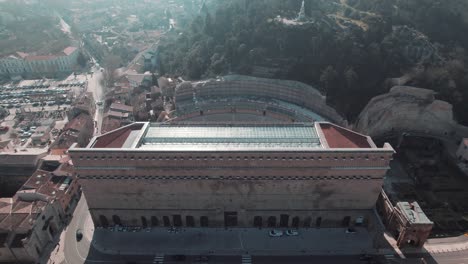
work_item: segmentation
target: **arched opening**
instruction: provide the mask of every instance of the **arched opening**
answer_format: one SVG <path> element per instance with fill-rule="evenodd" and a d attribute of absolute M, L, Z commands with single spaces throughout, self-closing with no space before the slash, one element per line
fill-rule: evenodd
<path fill-rule="evenodd" d="M 224 215 L 224 223 L 226 228 L 229 227 L 233 227 L 237 226 L 237 212 L 225 212 Z"/>
<path fill-rule="evenodd" d="M 109 225 L 107 218 L 103 215 L 100 215 L 99 218 L 100 225 L 105 228 L 107 228 Z"/>
<path fill-rule="evenodd" d="M 350 216 L 345 216 L 342 221 L 342 226 L 345 227 L 349 227 L 351 218 Z"/>
<path fill-rule="evenodd" d="M 320 227 L 321 226 L 322 218 L 323 217 L 318 217 L 316 220 L 316 227 Z"/>
<path fill-rule="evenodd" d="M 281 214 L 280 217 L 280 227 L 288 227 L 289 223 L 289 215 L 285 214 Z"/>
<path fill-rule="evenodd" d="M 292 219 L 292 224 L 290 225 L 294 228 L 298 228 L 299 226 L 300 218 L 297 216 Z"/>
<path fill-rule="evenodd" d="M 114 225 L 121 225 L 121 220 L 119 216 L 115 215 L 113 215 L 112 218 Z"/>
<path fill-rule="evenodd" d="M 186 216 L 186 226 L 189 227 L 195 227 L 195 221 L 193 216 Z"/>
<path fill-rule="evenodd" d="M 274 216 L 270 216 L 268 219 L 268 227 L 276 227 L 276 217 Z"/>
<path fill-rule="evenodd" d="M 159 222 L 157 217 L 156 216 L 152 216 L 151 219 L 151 223 L 152 227 L 155 227 L 159 225 Z"/>
<path fill-rule="evenodd" d="M 312 221 L 311 217 L 306 217 L 304 220 L 304 222 L 303 226 L 306 228 L 310 228 L 311 226 L 311 219 Z"/>
<path fill-rule="evenodd" d="M 173 215 L 173 225 L 176 227 L 181 227 L 182 225 L 182 219 L 181 215 Z"/>
<path fill-rule="evenodd" d="M 169 227 L 171 224 L 170 225 L 170 220 L 168 216 L 163 216 L 163 223 L 165 227 Z"/>
<path fill-rule="evenodd" d="M 200 223 L 201 227 L 208 227 L 209 223 L 208 218 L 207 216 L 201 216 L 200 219 Z"/>
<path fill-rule="evenodd" d="M 142 226 L 143 228 L 147 228 L 148 226 L 147 220 L 145 216 L 142 216 L 141 218 Z"/>
<path fill-rule="evenodd" d="M 263 224 L 262 221 L 262 217 L 260 216 L 255 216 L 254 219 L 254 227 L 256 227 L 261 228 Z"/>

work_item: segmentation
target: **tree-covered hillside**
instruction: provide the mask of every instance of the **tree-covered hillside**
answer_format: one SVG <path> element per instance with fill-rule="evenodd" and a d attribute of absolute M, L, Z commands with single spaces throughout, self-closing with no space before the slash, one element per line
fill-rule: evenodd
<path fill-rule="evenodd" d="M 350 120 L 354 119 L 371 97 L 385 92 L 396 83 L 428 88 L 439 92 L 439 97 L 454 104 L 457 118 L 464 124 L 468 124 L 468 75 L 465 65 L 467 59 L 464 47 L 468 47 L 468 22 L 466 1 L 460 0 L 445 1 L 433 0 L 305 0 L 305 9 L 308 20 L 303 23 L 295 21 L 301 6 L 302 0 L 217 0 L 208 2 L 188 28 L 172 31 L 161 44 L 161 72 L 182 75 L 190 79 L 199 79 L 230 73 L 261 75 L 267 73 L 270 77 L 303 81 L 319 88 L 328 96 L 329 103 Z"/>

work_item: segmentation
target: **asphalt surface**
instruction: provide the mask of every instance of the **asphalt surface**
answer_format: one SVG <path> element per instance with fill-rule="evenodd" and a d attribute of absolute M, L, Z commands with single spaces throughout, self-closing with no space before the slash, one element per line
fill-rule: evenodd
<path fill-rule="evenodd" d="M 84 229 L 85 223 L 87 219 L 88 209 L 84 195 L 76 207 L 75 214 L 65 232 L 65 240 L 64 251 L 66 264 L 95 263 L 153 263 L 157 256 L 165 263 L 203 263 L 207 264 L 216 263 L 242 263 L 242 256 L 209 256 L 208 261 L 197 261 L 197 256 L 186 256 L 184 261 L 176 260 L 174 256 L 160 255 L 156 252 L 148 252 L 148 255 L 139 256 L 129 255 L 115 255 L 105 254 L 94 249 L 86 235 L 79 243 L 76 239 L 76 229 Z M 266 263 L 326 263 L 336 264 L 345 263 L 368 263 L 359 259 L 359 256 L 344 255 L 342 256 L 251 256 L 252 263 Z M 468 251 L 462 251 L 458 252 L 433 254 L 406 254 L 407 260 L 414 260 L 410 263 L 421 263 L 416 260 L 423 258 L 427 264 L 468 264 Z M 376 257 L 377 263 L 401 263 L 397 256 L 390 260 L 383 257 Z"/>
<path fill-rule="evenodd" d="M 88 208 L 83 195 L 75 210 L 74 216 L 71 221 L 65 232 L 65 242 L 64 246 L 65 264 L 93 263 L 153 263 L 157 257 L 165 263 L 242 263 L 242 256 L 208 256 L 208 261 L 200 261 L 199 256 L 185 256 L 185 260 L 177 260 L 175 256 L 160 255 L 156 252 L 150 252 L 146 255 L 138 256 L 131 255 L 109 254 L 105 254 L 95 249 L 92 245 L 90 239 L 90 235 L 84 235 L 81 241 L 77 241 L 76 236 L 77 229 L 85 230 L 86 221 L 89 221 L 88 214 Z M 359 260 L 359 256 L 351 256 L 347 255 L 337 256 L 309 256 L 304 256 L 291 257 L 273 256 L 251 256 L 252 263 L 352 263 L 366 263 Z"/>
<path fill-rule="evenodd" d="M 87 90 L 93 94 L 94 100 L 96 103 L 100 101 L 104 103 L 104 87 L 102 86 L 103 74 L 100 69 L 101 68 L 94 68 L 92 76 L 89 76 L 88 82 L 88 86 Z M 96 112 L 94 118 L 96 122 L 95 131 L 95 135 L 99 135 L 100 134 L 102 130 L 102 121 L 103 117 L 104 107 L 103 105 L 96 105 Z"/>

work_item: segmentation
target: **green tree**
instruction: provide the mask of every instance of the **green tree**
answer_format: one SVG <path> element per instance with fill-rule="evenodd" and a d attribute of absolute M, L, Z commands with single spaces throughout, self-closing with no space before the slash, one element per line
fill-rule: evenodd
<path fill-rule="evenodd" d="M 338 75 L 338 74 L 334 68 L 334 67 L 330 65 L 324 70 L 320 76 L 320 82 L 323 88 L 322 89 L 327 93 L 337 85 Z"/>

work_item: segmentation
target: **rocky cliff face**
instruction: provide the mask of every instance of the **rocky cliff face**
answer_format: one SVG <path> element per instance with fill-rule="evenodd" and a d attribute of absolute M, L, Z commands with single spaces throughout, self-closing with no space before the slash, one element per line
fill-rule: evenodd
<path fill-rule="evenodd" d="M 384 136 L 393 133 L 410 132 L 442 137 L 455 135 L 461 127 L 453 120 L 452 105 L 446 102 L 435 99 L 433 91 L 419 88 L 403 86 L 396 86 L 391 89 L 389 93 L 375 97 L 372 99 L 361 113 L 355 125 L 356 130 L 367 134 L 374 137 Z"/>
<path fill-rule="evenodd" d="M 431 42 L 427 36 L 416 30 L 407 26 L 394 26 L 391 34 L 390 34 L 383 40 L 382 45 L 383 49 L 388 53 L 391 53 L 400 56 L 405 61 L 410 64 L 429 63 L 437 63 L 442 60 L 441 56 L 438 54 L 437 49 Z"/>

